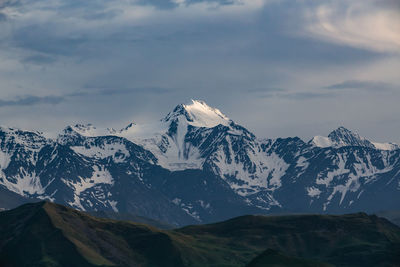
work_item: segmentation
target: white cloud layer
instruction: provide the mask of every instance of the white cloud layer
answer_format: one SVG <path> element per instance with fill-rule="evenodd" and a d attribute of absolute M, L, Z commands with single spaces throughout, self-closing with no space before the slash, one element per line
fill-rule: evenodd
<path fill-rule="evenodd" d="M 400 6 L 392 1 L 361 0 L 363 1 L 327 1 L 310 9 L 305 12 L 306 16 L 305 32 L 315 38 L 320 38 L 327 41 L 371 50 L 381 52 L 391 52 L 400 53 Z M 386 1 L 390 5 L 383 5 Z"/>

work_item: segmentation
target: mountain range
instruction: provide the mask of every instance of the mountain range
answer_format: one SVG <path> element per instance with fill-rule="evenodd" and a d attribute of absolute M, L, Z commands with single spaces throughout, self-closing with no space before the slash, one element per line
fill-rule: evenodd
<path fill-rule="evenodd" d="M 182 104 L 177 106 L 161 120 L 143 125 L 132 123 L 120 130 L 110 129 L 99 129 L 91 125 L 67 126 L 56 138 L 49 138 L 43 133 L 6 127 L 0 127 L 0 208 L 8 209 L 29 201 L 47 200 L 90 212 L 109 212 L 133 214 L 176 225 L 214 222 L 246 214 L 295 213 L 324 213 L 375 212 L 385 210 L 397 210 L 400 202 L 400 147 L 392 143 L 378 143 L 370 141 L 343 127 L 338 128 L 325 137 L 317 136 L 308 141 L 304 141 L 297 137 L 271 139 L 259 138 L 242 126 L 230 119 L 219 110 L 208 106 L 205 102 L 193 100 L 190 104 Z"/>

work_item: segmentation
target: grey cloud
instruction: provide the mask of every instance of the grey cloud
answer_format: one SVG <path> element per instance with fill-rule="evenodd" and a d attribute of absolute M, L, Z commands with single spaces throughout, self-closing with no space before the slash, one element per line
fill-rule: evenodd
<path fill-rule="evenodd" d="M 52 57 L 45 55 L 34 55 L 25 58 L 20 62 L 25 63 L 27 63 L 39 65 L 44 65 L 53 63 L 57 60 L 53 57 Z"/>
<path fill-rule="evenodd" d="M 71 93 L 64 95 L 67 97 L 83 97 L 91 95 L 89 92 L 85 91 L 79 91 Z"/>
<path fill-rule="evenodd" d="M 396 0 L 378 0 L 380 1 L 375 0 L 376 4 L 380 6 L 384 6 L 388 8 L 393 8 L 395 10 L 400 10 L 400 1 Z"/>
<path fill-rule="evenodd" d="M 110 9 L 110 3 L 118 3 L 121 1 L 115 0 L 111 1 L 107 0 L 85 1 L 70 0 L 68 1 L 61 1 L 53 10 L 61 15 L 70 17 L 71 18 L 83 18 L 87 20 L 108 20 L 114 18 L 122 13 L 122 10 L 118 10 L 113 8 Z M 126 1 L 125 5 L 130 7 L 131 3 L 127 2 Z"/>
<path fill-rule="evenodd" d="M 171 9 L 177 7 L 178 5 L 172 1 L 168 0 L 142 0 L 138 1 L 138 4 L 145 5 L 149 5 L 154 6 L 161 9 Z"/>
<path fill-rule="evenodd" d="M 327 89 L 336 90 L 349 89 L 370 90 L 386 90 L 395 87 L 394 85 L 385 82 L 377 81 L 370 81 L 352 80 L 348 80 L 343 82 L 335 84 L 330 85 L 325 87 Z"/>
<path fill-rule="evenodd" d="M 3 8 L 7 7 L 12 6 L 20 5 L 21 3 L 21 1 L 19 0 L 0 0 L 0 11 Z"/>
<path fill-rule="evenodd" d="M 248 93 L 256 95 L 259 97 L 263 98 L 267 98 L 271 97 L 278 96 L 287 90 L 284 89 L 275 87 L 269 87 L 267 88 L 259 88 L 251 89 L 247 90 Z"/>
<path fill-rule="evenodd" d="M 203 2 L 216 3 L 220 5 L 227 5 L 240 4 L 240 1 L 236 0 L 187 0 L 185 3 L 189 5 L 192 4 L 199 3 Z"/>
<path fill-rule="evenodd" d="M 250 93 L 264 93 L 277 92 L 281 92 L 286 90 L 281 88 L 275 87 L 267 87 L 265 88 L 257 88 L 246 90 Z"/>
<path fill-rule="evenodd" d="M 84 15 L 84 18 L 88 20 L 107 20 L 112 19 L 118 16 L 122 12 L 115 10 L 111 10 L 109 11 L 99 11 L 87 14 Z"/>
<path fill-rule="evenodd" d="M 7 20 L 7 15 L 5 13 L 1 12 L 5 7 L 14 6 L 18 4 L 20 2 L 17 0 L 0 0 L 0 22 Z"/>
<path fill-rule="evenodd" d="M 137 93 L 148 94 L 163 94 L 171 92 L 171 89 L 166 88 L 150 87 L 145 87 L 141 88 L 137 88 L 119 89 L 103 89 L 99 90 L 97 94 L 102 95 L 110 95 L 129 94 Z"/>
<path fill-rule="evenodd" d="M 45 54 L 60 55 L 71 55 L 76 53 L 80 45 L 88 40 L 83 37 L 59 36 L 55 34 L 56 30 L 51 28 L 44 25 L 30 25 L 32 26 L 25 27 L 18 29 L 14 32 L 13 41 L 15 45 L 21 48 Z"/>
<path fill-rule="evenodd" d="M 37 96 L 25 96 L 23 97 L 19 97 L 18 96 L 16 100 L 6 100 L 0 99 L 0 107 L 13 106 L 30 106 L 42 104 L 58 104 L 64 101 L 65 99 L 64 97 L 60 96 L 45 96 L 41 97 Z"/>
<path fill-rule="evenodd" d="M 151 87 L 131 88 L 119 88 L 119 89 L 95 87 L 91 86 L 85 86 L 86 90 L 79 91 L 65 95 L 65 96 L 72 97 L 91 96 L 95 95 L 102 96 L 108 96 L 128 94 L 134 94 L 138 93 L 145 94 L 164 94 L 169 93 L 173 90 L 168 88 L 155 87 Z"/>
<path fill-rule="evenodd" d="M 136 3 L 138 3 L 142 5 L 150 5 L 160 9 L 171 9 L 176 8 L 180 5 L 175 2 L 171 0 L 141 0 Z M 214 3 L 221 5 L 230 5 L 235 4 L 240 2 L 236 0 L 186 0 L 183 5 L 190 5 L 203 2 Z"/>
<path fill-rule="evenodd" d="M 279 94 L 278 96 L 282 98 L 292 99 L 299 100 L 306 100 L 316 98 L 326 98 L 334 96 L 332 95 L 334 94 L 327 93 L 309 92 L 292 92 L 294 93 Z"/>
<path fill-rule="evenodd" d="M 330 97 L 334 95 L 334 92 L 329 92 L 323 93 L 319 92 L 305 91 L 301 92 L 291 91 L 281 88 L 263 88 L 265 89 L 259 88 L 261 89 L 251 89 L 247 90 L 248 93 L 256 95 L 257 97 L 264 98 L 283 98 L 285 99 L 304 100 L 316 98 L 325 98 Z"/>
<path fill-rule="evenodd" d="M 329 60 L 335 63 L 367 61 L 377 55 L 365 51 L 328 44 L 321 46 L 320 42 L 315 40 L 289 37 L 281 33 L 291 23 L 298 23 L 299 15 L 294 11 L 287 12 L 286 8 L 296 9 L 284 1 L 281 5 L 275 5 L 265 11 L 259 19 L 256 15 L 254 21 L 256 25 L 244 25 L 240 23 L 225 22 L 222 18 L 217 24 L 204 21 L 197 22 L 190 26 L 169 24 L 145 27 L 141 29 L 135 26 L 123 25 L 110 29 L 104 30 L 99 26 L 87 31 L 75 26 L 52 24 L 35 24 L 25 27 L 15 28 L 12 43 L 21 48 L 51 55 L 73 56 L 79 58 L 106 56 L 108 51 L 112 49 L 130 49 L 120 53 L 127 53 L 134 49 L 138 51 L 142 49 L 145 54 L 152 55 L 149 50 L 158 49 L 155 54 L 168 49 L 168 46 L 162 47 L 153 46 L 165 42 L 179 49 L 188 45 L 209 47 L 208 51 L 212 53 L 219 40 L 224 39 L 233 45 L 226 46 L 226 53 L 235 48 L 235 43 L 239 43 L 246 39 L 248 43 L 247 47 L 242 48 L 243 51 L 233 51 L 260 61 L 286 61 L 295 64 L 312 61 L 322 63 Z M 107 2 L 101 0 L 88 3 L 80 1 L 67 1 L 59 8 L 60 18 L 71 16 L 87 20 L 108 20 L 118 15 L 118 11 L 112 10 L 104 11 Z M 133 4 L 153 5 L 163 9 L 176 7 L 175 2 L 164 0 L 143 0 Z M 212 2 L 224 5 L 239 4 L 241 1 L 221 0 L 191 0 L 184 2 L 188 5 L 201 2 Z M 69 36 L 60 32 L 65 30 L 64 27 L 75 34 Z M 236 38 L 244 33 L 244 38 Z M 284 16 L 286 21 L 281 21 Z"/>
<path fill-rule="evenodd" d="M 326 93 L 307 91 L 301 92 L 291 91 L 281 88 L 277 88 L 271 87 L 273 88 L 260 88 L 247 90 L 247 92 L 253 94 L 257 95 L 257 97 L 265 98 L 269 98 L 273 97 L 291 99 L 301 100 L 305 100 L 315 98 L 324 98 L 333 96 L 335 94 L 332 92 Z"/>

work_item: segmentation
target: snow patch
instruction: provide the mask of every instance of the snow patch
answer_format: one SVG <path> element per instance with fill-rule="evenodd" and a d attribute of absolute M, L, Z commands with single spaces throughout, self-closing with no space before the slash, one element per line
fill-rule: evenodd
<path fill-rule="evenodd" d="M 331 147 L 333 144 L 330 138 L 321 136 L 316 136 L 312 139 L 311 143 L 316 146 L 322 148 Z"/>
<path fill-rule="evenodd" d="M 20 167 L 20 173 L 14 177 L 10 177 L 10 180 L 6 178 L 6 177 L 2 170 L 0 174 L 1 181 L 0 179 L 0 184 L 4 185 L 7 189 L 16 193 L 20 195 L 25 196 L 36 194 L 43 194 L 46 187 L 43 187 L 40 181 L 40 177 L 34 172 L 28 173 Z M 50 180 L 49 184 L 52 182 Z"/>
<path fill-rule="evenodd" d="M 396 144 L 392 143 L 382 143 L 372 142 L 372 143 L 375 147 L 377 149 L 382 150 L 386 150 L 390 151 L 393 150 L 400 149 L 400 146 Z"/>
<path fill-rule="evenodd" d="M 199 215 L 198 212 L 194 211 L 193 210 L 193 205 L 190 203 L 185 204 L 187 203 L 182 202 L 182 200 L 178 198 L 174 198 L 172 201 L 174 204 L 178 206 L 189 215 L 196 220 L 200 222 L 201 220 Z"/>
<path fill-rule="evenodd" d="M 338 168 L 330 171 L 326 174 L 320 173 L 316 181 L 316 184 L 323 184 L 328 188 L 333 187 L 332 192 L 324 204 L 324 210 L 326 210 L 327 204 L 328 206 L 337 192 L 341 194 L 339 205 L 341 205 L 348 192 L 357 192 L 361 188 L 361 184 L 360 180 L 364 178 L 366 183 L 373 181 L 378 174 L 389 172 L 393 167 L 389 164 L 387 160 L 383 160 L 384 166 L 380 170 L 372 163 L 370 154 L 365 155 L 365 158 L 361 158 L 357 153 L 352 153 L 351 155 L 343 154 L 339 154 L 335 164 Z M 350 156 L 354 158 L 354 162 L 347 168 L 345 167 L 347 161 Z M 335 178 L 338 181 L 343 180 L 340 184 L 332 186 L 330 185 Z M 349 174 L 346 176 L 343 174 Z"/>
<path fill-rule="evenodd" d="M 199 203 L 201 207 L 205 209 L 209 209 L 210 207 L 210 203 L 207 203 L 202 200 L 198 200 L 197 202 Z"/>
<path fill-rule="evenodd" d="M 306 190 L 307 188 L 307 192 L 308 196 L 313 197 L 311 198 L 317 197 L 317 199 L 322 192 L 321 190 L 315 187 L 307 187 Z"/>
<path fill-rule="evenodd" d="M 91 124 L 77 124 L 73 126 L 70 126 L 72 130 L 73 130 L 83 136 L 88 137 L 92 137 L 109 135 L 109 133 L 108 129 L 105 129 L 97 128 Z"/>
<path fill-rule="evenodd" d="M 78 175 L 79 181 L 73 182 L 65 179 L 61 179 L 65 184 L 74 189 L 74 202 L 70 202 L 69 205 L 82 209 L 80 210 L 85 210 L 81 203 L 81 199 L 80 197 L 81 193 L 88 189 L 95 187 L 96 185 L 103 184 L 113 185 L 114 181 L 109 171 L 102 167 L 97 166 L 93 166 L 93 172 L 91 177 L 85 178 Z M 112 207 L 111 203 L 110 204 Z"/>
<path fill-rule="evenodd" d="M 1 170 L 5 170 L 8 166 L 11 161 L 11 155 L 7 153 L 0 150 L 0 168 Z"/>
<path fill-rule="evenodd" d="M 216 154 L 214 163 L 215 162 L 216 167 L 214 171 L 220 176 L 224 178 L 233 189 L 241 196 L 246 196 L 266 189 L 272 191 L 273 191 L 282 186 L 281 177 L 285 175 L 286 171 L 289 166 L 286 162 L 275 153 L 268 155 L 258 150 L 247 150 L 245 154 L 249 156 L 249 162 L 254 165 L 253 171 L 246 168 L 246 163 L 234 160 L 230 162 L 227 159 L 224 150 L 220 150 Z M 232 142 L 228 136 L 229 152 L 230 156 L 234 158 L 235 154 L 232 149 Z M 230 179 L 232 177 L 235 179 Z"/>
<path fill-rule="evenodd" d="M 79 176 L 78 176 L 80 181 L 78 182 L 73 182 L 62 179 L 64 183 L 68 184 L 74 188 L 75 194 L 79 195 L 84 191 L 97 185 L 98 184 L 108 184 L 113 185 L 114 181 L 111 175 L 108 170 L 101 166 L 93 166 L 93 172 L 91 177 L 86 178 Z"/>
<path fill-rule="evenodd" d="M 176 205 L 180 205 L 181 201 L 181 199 L 177 198 L 175 198 L 171 201 Z"/>
<path fill-rule="evenodd" d="M 112 208 L 114 212 L 118 212 L 118 210 L 117 206 L 118 202 L 117 201 L 109 200 L 108 202 Z"/>

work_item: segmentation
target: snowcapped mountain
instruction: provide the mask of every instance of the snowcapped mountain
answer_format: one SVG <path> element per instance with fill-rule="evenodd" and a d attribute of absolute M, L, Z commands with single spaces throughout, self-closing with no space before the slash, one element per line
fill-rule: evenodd
<path fill-rule="evenodd" d="M 143 146 L 153 153 L 161 166 L 172 171 L 191 169 L 202 169 L 221 177 L 238 195 L 245 196 L 267 190 L 272 191 L 280 185 L 280 177 L 289 164 L 272 152 L 267 153 L 261 142 L 250 132 L 231 120 L 217 109 L 212 108 L 202 101 L 192 100 L 191 104 L 186 105 L 182 104 L 178 106 L 164 118 L 160 120 L 158 127 L 152 126 L 144 126 L 130 125 L 122 130 L 117 134 Z M 270 194 L 266 192 L 267 201 L 268 205 L 278 205 Z M 152 133 L 146 133 L 147 138 L 142 138 L 144 132 L 139 129 L 158 129 Z"/>
<path fill-rule="evenodd" d="M 163 167 L 172 171 L 190 169 L 200 169 L 204 163 L 205 159 L 204 154 L 200 151 L 198 146 L 189 141 L 190 136 L 206 134 L 208 130 L 220 125 L 227 127 L 233 122 L 218 110 L 210 107 L 202 101 L 192 100 L 192 103 L 187 105 L 183 104 L 176 106 L 174 110 L 158 122 L 152 124 L 142 125 L 137 125 L 132 123 L 118 132 L 113 133 L 119 136 L 124 137 L 133 142 L 141 145 L 145 148 L 150 151 L 158 158 L 159 164 Z"/>
<path fill-rule="evenodd" d="M 400 150 L 397 145 L 374 143 L 343 127 L 339 127 L 326 137 L 316 136 L 307 143 L 298 138 L 259 139 L 248 130 L 234 122 L 217 109 L 209 107 L 205 102 L 193 100 L 190 104 L 180 104 L 159 121 L 143 125 L 132 123 L 120 130 L 108 129 L 98 129 L 92 125 L 67 126 L 56 139 L 45 138 L 41 133 L 8 128 L 0 128 L 0 198 L 10 194 L 26 199 L 47 199 L 87 211 L 107 210 L 144 216 L 179 225 L 200 222 L 210 222 L 249 213 L 296 212 L 319 212 L 338 213 L 356 211 L 373 211 L 396 208 L 400 202 Z"/>
<path fill-rule="evenodd" d="M 389 143 L 382 143 L 372 142 L 360 136 L 356 133 L 354 133 L 347 129 L 341 126 L 329 134 L 328 137 L 316 136 L 309 142 L 315 146 L 323 148 L 329 147 L 333 147 L 356 146 L 374 148 L 382 150 L 395 150 L 400 148 L 397 144 Z"/>

